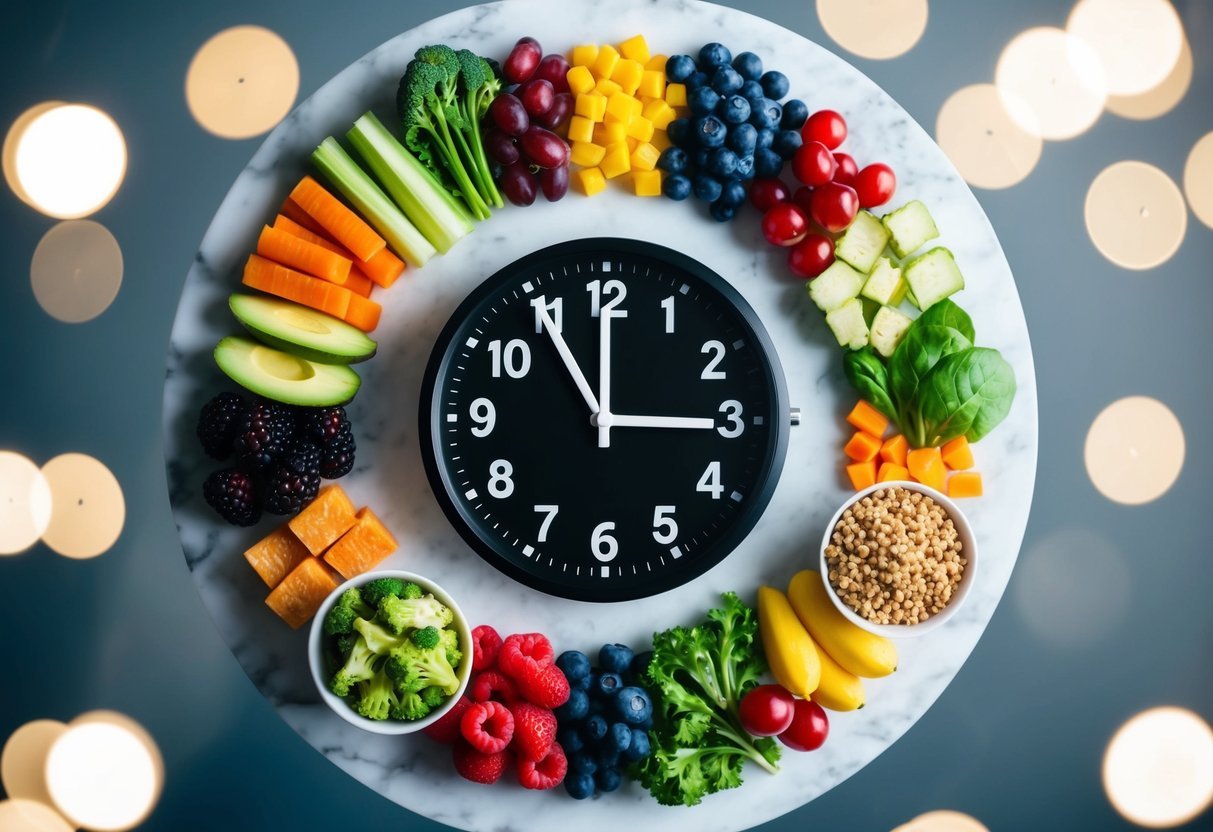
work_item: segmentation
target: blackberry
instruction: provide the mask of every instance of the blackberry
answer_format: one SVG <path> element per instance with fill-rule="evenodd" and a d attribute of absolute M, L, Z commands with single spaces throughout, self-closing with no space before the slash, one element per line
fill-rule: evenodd
<path fill-rule="evenodd" d="M 207 503 L 228 523 L 239 526 L 252 526 L 260 519 L 262 511 L 255 482 L 251 475 L 237 468 L 229 468 L 216 471 L 207 478 L 203 485 L 203 494 Z"/>
<path fill-rule="evenodd" d="M 249 470 L 258 471 L 266 469 L 285 458 L 294 443 L 295 419 L 289 408 L 275 402 L 263 401 L 252 405 L 237 429 L 233 445 L 239 465 Z"/>
<path fill-rule="evenodd" d="M 196 434 L 205 452 L 213 458 L 221 460 L 230 456 L 233 451 L 233 441 L 240 424 L 248 411 L 248 402 L 239 394 L 224 392 L 215 396 L 201 408 L 196 429 Z"/>
<path fill-rule="evenodd" d="M 335 407 L 313 408 L 304 407 L 298 408 L 296 417 L 299 437 L 310 440 L 323 447 L 340 438 L 343 433 L 347 433 L 352 429 L 344 408 L 340 406 Z"/>
<path fill-rule="evenodd" d="M 298 513 L 305 505 L 316 497 L 320 484 L 321 450 L 316 444 L 306 440 L 298 443 L 283 461 L 273 465 L 266 474 L 264 486 L 264 509 L 268 512 L 280 515 L 292 515 Z"/>
<path fill-rule="evenodd" d="M 347 427 L 339 436 L 323 447 L 320 468 L 320 475 L 326 479 L 335 479 L 343 477 L 351 471 L 354 465 L 356 444 L 352 433 Z"/>

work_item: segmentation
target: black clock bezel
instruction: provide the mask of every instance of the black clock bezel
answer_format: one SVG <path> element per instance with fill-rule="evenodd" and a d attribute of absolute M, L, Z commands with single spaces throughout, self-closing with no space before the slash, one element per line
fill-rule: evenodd
<path fill-rule="evenodd" d="M 481 282 L 456 308 L 438 336 L 426 366 L 419 399 L 419 441 L 422 459 L 429 485 L 445 516 L 462 538 L 482 559 L 514 580 L 539 591 L 562 598 L 597 603 L 624 602 L 659 595 L 697 579 L 724 560 L 750 533 L 767 507 L 778 484 L 787 452 L 791 424 L 788 391 L 781 363 L 767 331 L 749 303 L 728 281 L 700 262 L 674 249 L 637 239 L 598 237 L 572 240 L 548 246 L 509 263 Z M 761 352 L 764 373 L 775 393 L 775 404 L 770 421 L 774 442 L 769 442 L 752 490 L 731 529 L 695 556 L 648 581 L 634 584 L 621 594 L 618 587 L 583 580 L 563 582 L 522 567 L 494 545 L 501 538 L 477 533 L 482 519 L 475 516 L 455 497 L 461 492 L 445 466 L 441 465 L 442 399 L 434 396 L 437 379 L 444 376 L 458 350 L 457 334 L 480 304 L 499 290 L 499 284 L 523 271 L 533 271 L 539 263 L 549 264 L 563 257 L 583 255 L 589 252 L 643 256 L 662 260 L 706 283 L 734 306 Z"/>

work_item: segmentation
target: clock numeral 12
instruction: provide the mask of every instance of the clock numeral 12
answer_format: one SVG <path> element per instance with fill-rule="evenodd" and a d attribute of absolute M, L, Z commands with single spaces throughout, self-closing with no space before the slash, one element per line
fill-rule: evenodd
<path fill-rule="evenodd" d="M 546 296 L 541 295 L 530 302 L 535 311 L 535 334 L 543 334 L 544 320 L 543 312 L 546 311 L 554 323 L 556 332 L 563 333 L 563 298 L 557 297 L 550 304 L 546 300 Z"/>
<path fill-rule="evenodd" d="M 591 294 L 591 317 L 599 317 L 601 311 L 611 312 L 613 317 L 627 317 L 627 311 L 616 309 L 626 296 L 627 291 L 626 286 L 621 280 L 613 279 L 603 282 L 596 279 L 587 283 L 586 290 Z M 611 294 L 615 296 L 603 304 L 603 297 Z"/>
<path fill-rule="evenodd" d="M 514 492 L 514 483 L 512 479 L 513 467 L 509 461 L 504 459 L 497 459 L 489 466 L 490 478 L 487 485 L 490 495 L 501 500 L 508 497 Z"/>
<path fill-rule="evenodd" d="M 513 339 L 507 342 L 503 349 L 501 340 L 497 339 L 490 342 L 488 349 L 491 355 L 492 365 L 492 377 L 497 378 L 501 377 L 503 366 L 507 375 L 512 378 L 522 378 L 528 373 L 531 365 L 531 356 L 528 344 L 520 339 Z"/>
<path fill-rule="evenodd" d="M 697 492 L 703 492 L 710 493 L 713 500 L 719 500 L 725 489 L 721 483 L 721 463 L 718 461 L 712 461 L 708 465 L 703 474 L 698 481 L 696 487 Z"/>
<path fill-rule="evenodd" d="M 713 354 L 701 374 L 701 380 L 726 380 L 726 372 L 716 369 L 725 357 L 726 349 L 723 343 L 718 340 L 708 340 L 701 348 L 701 354 Z"/>
<path fill-rule="evenodd" d="M 534 505 L 534 511 L 546 515 L 541 523 L 537 539 L 538 542 L 543 543 L 547 541 L 548 531 L 559 510 L 559 505 Z"/>
<path fill-rule="evenodd" d="M 617 539 L 608 533 L 615 530 L 617 524 L 613 521 L 607 521 L 596 526 L 592 532 L 590 544 L 592 553 L 597 560 L 604 563 L 612 561 L 618 553 L 619 547 Z"/>
<path fill-rule="evenodd" d="M 654 508 L 653 527 L 653 539 L 660 544 L 667 545 L 671 543 L 677 538 L 679 529 L 677 524 L 672 515 L 677 511 L 675 506 L 659 505 Z"/>

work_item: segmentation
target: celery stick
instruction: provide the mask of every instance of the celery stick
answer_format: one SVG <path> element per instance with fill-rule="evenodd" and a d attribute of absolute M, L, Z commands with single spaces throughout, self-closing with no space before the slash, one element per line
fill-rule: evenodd
<path fill-rule="evenodd" d="M 423 266 L 436 252 L 435 248 L 384 193 L 368 174 L 359 167 L 334 138 L 328 136 L 312 154 L 312 161 L 320 171 L 353 205 L 362 215 L 384 238 L 391 249 L 413 267 Z"/>
<path fill-rule="evenodd" d="M 368 112 L 356 120 L 347 134 L 348 140 L 396 204 L 439 252 L 445 253 L 460 239 L 473 230 L 473 222 L 467 211 L 433 176 L 383 125 L 372 112 Z"/>

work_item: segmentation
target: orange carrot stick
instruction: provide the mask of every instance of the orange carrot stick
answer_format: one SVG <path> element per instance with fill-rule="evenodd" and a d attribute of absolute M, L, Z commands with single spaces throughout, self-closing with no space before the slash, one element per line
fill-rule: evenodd
<path fill-rule="evenodd" d="M 384 249 L 369 261 L 361 261 L 350 252 L 321 233 L 316 233 L 297 221 L 287 216 L 284 213 L 277 216 L 273 227 L 300 237 L 321 246 L 326 247 L 353 260 L 356 269 L 379 285 L 385 287 L 390 286 L 404 272 L 405 264 L 388 249 Z"/>
<path fill-rule="evenodd" d="M 255 254 L 249 257 L 244 270 L 243 283 L 250 287 L 312 308 L 338 318 L 344 318 L 349 309 L 350 299 L 356 296 L 347 289 L 327 281 L 312 277 L 278 264 Z"/>
<path fill-rule="evenodd" d="M 352 210 L 330 193 L 310 176 L 305 176 L 290 194 L 290 198 L 324 229 L 335 240 L 347 248 L 360 259 L 369 260 L 386 247 L 386 241 L 367 223 Z"/>
<path fill-rule="evenodd" d="M 345 285 L 349 278 L 352 261 L 326 248 L 283 231 L 265 225 L 258 240 L 257 254 L 283 265 L 339 285 Z"/>
<path fill-rule="evenodd" d="M 357 296 L 352 296 L 346 313 L 342 318 L 348 323 L 365 332 L 372 332 L 378 325 L 382 310 L 382 306 L 374 301 Z"/>
<path fill-rule="evenodd" d="M 288 196 L 284 201 L 280 209 L 279 215 L 290 219 L 295 226 L 327 241 L 331 242 L 327 232 Z M 277 222 L 274 227 L 278 227 Z"/>
<path fill-rule="evenodd" d="M 405 263 L 388 249 L 385 248 L 361 265 L 364 272 L 378 285 L 384 288 L 390 287 L 403 273 L 405 268 Z"/>
<path fill-rule="evenodd" d="M 344 287 L 353 293 L 364 298 L 369 298 L 372 290 L 375 284 L 359 270 L 355 267 L 352 267 L 349 277 Z"/>

